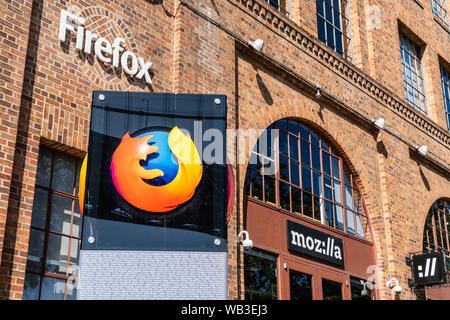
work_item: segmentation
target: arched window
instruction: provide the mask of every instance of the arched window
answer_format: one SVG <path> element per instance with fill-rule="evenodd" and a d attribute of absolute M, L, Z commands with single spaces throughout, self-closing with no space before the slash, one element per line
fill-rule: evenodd
<path fill-rule="evenodd" d="M 423 251 L 444 249 L 446 250 L 450 250 L 450 202 L 443 199 L 439 199 L 434 203 L 430 209 L 426 219 L 424 230 L 423 239 Z"/>
<path fill-rule="evenodd" d="M 307 125 L 291 120 L 284 119 L 276 122 L 268 127 L 259 138 L 251 154 L 245 180 L 245 194 L 250 197 L 298 215 L 310 218 L 337 229 L 362 238 L 370 239 L 370 235 L 367 216 L 360 191 L 353 176 L 334 147 Z"/>

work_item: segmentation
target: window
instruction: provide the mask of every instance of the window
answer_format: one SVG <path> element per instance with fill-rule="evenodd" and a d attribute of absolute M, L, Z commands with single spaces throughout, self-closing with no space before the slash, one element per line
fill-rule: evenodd
<path fill-rule="evenodd" d="M 276 256 L 259 251 L 254 250 L 250 251 L 245 251 L 244 258 L 245 299 L 248 300 L 277 300 L 277 274 L 276 263 L 277 259 Z"/>
<path fill-rule="evenodd" d="M 291 212 L 297 215 L 313 219 L 323 224 L 362 238 L 369 238 L 368 218 L 364 208 L 362 197 L 355 180 L 349 169 L 344 165 L 342 159 L 331 145 L 312 129 L 305 125 L 292 120 L 279 120 L 267 128 L 258 140 L 251 154 L 245 180 L 245 194 L 250 197 L 270 204 Z"/>
<path fill-rule="evenodd" d="M 351 293 L 352 300 L 372 300 L 372 292 L 370 289 L 370 287 L 366 281 L 358 278 L 350 277 Z"/>
<path fill-rule="evenodd" d="M 316 0 L 318 35 L 319 39 L 325 43 L 329 47 L 341 55 L 347 58 L 351 58 L 350 22 L 347 17 L 348 5 L 347 0 Z"/>
<path fill-rule="evenodd" d="M 443 94 L 444 102 L 445 116 L 447 123 L 447 127 L 449 131 L 450 129 L 450 73 L 448 69 L 446 69 L 442 64 L 441 67 L 441 78 Z"/>
<path fill-rule="evenodd" d="M 30 235 L 23 299 L 28 300 L 49 299 L 53 300 L 76 299 L 75 283 L 77 274 L 82 221 L 78 201 L 78 177 L 82 160 L 42 147 L 39 154 Z"/>
<path fill-rule="evenodd" d="M 422 57 L 422 48 L 418 45 L 401 31 L 400 32 L 400 46 L 402 65 L 402 69 L 404 84 L 405 95 L 407 102 L 415 108 L 426 114 L 427 114 L 425 92 L 425 86 L 421 61 Z"/>
<path fill-rule="evenodd" d="M 441 249 L 450 250 L 450 207 L 450 202 L 442 199 L 438 199 L 432 206 L 426 218 L 423 236 L 423 251 L 431 251 Z"/>
<path fill-rule="evenodd" d="M 447 24 L 447 5 L 446 0 L 431 0 L 432 10 L 433 13 L 438 19 L 446 24 Z"/>

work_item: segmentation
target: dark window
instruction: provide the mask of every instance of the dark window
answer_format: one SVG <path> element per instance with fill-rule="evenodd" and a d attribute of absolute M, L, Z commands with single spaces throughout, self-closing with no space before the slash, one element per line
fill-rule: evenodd
<path fill-rule="evenodd" d="M 422 58 L 422 48 L 414 42 L 414 41 L 401 31 L 399 32 L 400 42 L 400 46 L 402 65 L 402 69 L 404 84 L 405 95 L 407 102 L 415 108 L 426 114 L 427 113 L 424 78 L 423 73 L 421 60 Z"/>
<path fill-rule="evenodd" d="M 369 289 L 372 288 L 371 283 L 370 285 L 364 280 L 352 277 L 350 277 L 351 293 L 352 300 L 372 300 L 372 291 Z"/>
<path fill-rule="evenodd" d="M 322 278 L 322 282 L 323 300 L 342 300 L 342 285 L 341 283 Z"/>
<path fill-rule="evenodd" d="M 347 58 L 351 58 L 350 37 L 350 23 L 347 17 L 348 16 L 347 11 L 348 5 L 347 0 L 316 0 L 318 35 L 319 39 L 325 43 L 333 50 Z"/>
<path fill-rule="evenodd" d="M 276 256 L 259 251 L 253 250 L 251 251 L 246 251 L 244 255 L 245 300 L 277 300 L 277 281 Z"/>
<path fill-rule="evenodd" d="M 312 294 L 312 276 L 304 273 L 293 270 L 289 270 L 290 295 L 290 299 L 294 301 L 300 301 L 311 300 L 313 299 Z"/>
<path fill-rule="evenodd" d="M 324 224 L 362 238 L 369 238 L 368 220 L 363 203 L 362 197 L 354 178 L 332 146 L 313 130 L 305 125 L 291 120 L 280 120 L 266 130 L 259 140 L 269 137 L 273 140 L 263 144 L 259 142 L 251 153 L 245 181 L 245 195 L 270 203 L 281 208 L 306 217 L 312 218 Z M 263 145 L 269 146 L 271 157 L 267 157 Z M 266 166 L 279 170 L 266 170 L 266 174 L 260 169 Z M 267 134 L 270 130 L 271 134 Z"/>
<path fill-rule="evenodd" d="M 448 130 L 450 130 L 450 71 L 442 65 L 441 66 L 441 78 L 443 94 L 444 105 L 445 115 Z"/>
<path fill-rule="evenodd" d="M 42 147 L 39 154 L 30 235 L 23 299 L 27 300 L 48 299 L 76 299 L 76 290 L 75 285 L 77 274 L 82 221 L 78 200 L 78 178 L 82 160 Z"/>
<path fill-rule="evenodd" d="M 423 251 L 433 250 L 437 249 L 450 250 L 450 202 L 443 199 L 438 199 L 432 206 L 427 216 L 425 223 L 423 237 Z"/>

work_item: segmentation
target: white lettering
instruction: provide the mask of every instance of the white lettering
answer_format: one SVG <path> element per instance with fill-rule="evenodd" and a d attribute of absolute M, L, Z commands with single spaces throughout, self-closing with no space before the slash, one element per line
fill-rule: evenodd
<path fill-rule="evenodd" d="M 146 61 L 141 57 L 137 57 L 132 51 L 126 51 L 122 45 L 126 42 L 120 37 L 116 37 L 112 45 L 106 38 L 102 37 L 98 38 L 98 35 L 86 29 L 82 26 L 86 20 L 71 13 L 65 10 L 61 10 L 60 22 L 58 38 L 61 42 L 66 42 L 66 31 L 75 32 L 76 26 L 76 49 L 82 51 L 87 54 L 92 54 L 92 44 L 95 40 L 94 48 L 94 52 L 98 59 L 104 63 L 112 63 L 114 68 L 122 67 L 123 71 L 130 76 L 135 76 L 136 79 L 140 80 L 144 79 L 147 84 L 152 84 L 152 81 L 149 70 L 152 65 L 151 61 Z"/>
<path fill-rule="evenodd" d="M 306 245 L 309 250 L 313 250 L 314 248 L 314 241 L 309 235 L 306 239 Z"/>

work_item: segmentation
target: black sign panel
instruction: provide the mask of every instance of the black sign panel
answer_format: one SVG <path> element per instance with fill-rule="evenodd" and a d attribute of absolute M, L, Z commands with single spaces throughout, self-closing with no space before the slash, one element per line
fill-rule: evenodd
<path fill-rule="evenodd" d="M 287 233 L 288 249 L 292 251 L 302 253 L 340 266 L 344 266 L 343 243 L 341 239 L 297 223 L 287 220 Z"/>
<path fill-rule="evenodd" d="M 413 256 L 412 260 L 413 264 L 413 274 L 415 285 L 431 285 L 440 283 L 445 282 L 446 278 L 446 271 L 443 257 L 442 253 L 438 252 L 430 252 Z"/>
<path fill-rule="evenodd" d="M 227 104 L 225 95 L 205 95 L 95 91 L 93 97 L 86 179 L 82 249 L 156 250 L 175 251 L 226 251 L 227 228 L 226 223 L 227 204 L 226 127 Z"/>

